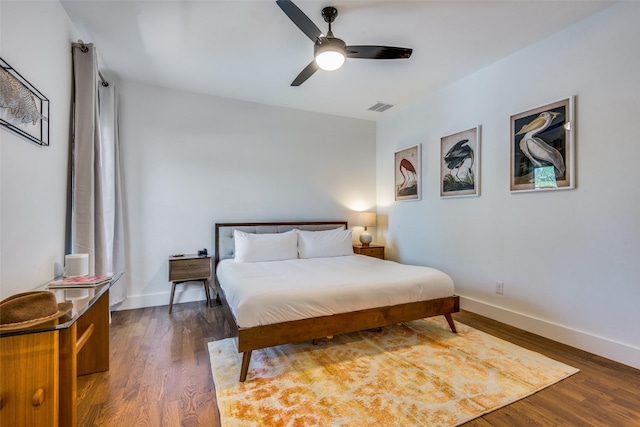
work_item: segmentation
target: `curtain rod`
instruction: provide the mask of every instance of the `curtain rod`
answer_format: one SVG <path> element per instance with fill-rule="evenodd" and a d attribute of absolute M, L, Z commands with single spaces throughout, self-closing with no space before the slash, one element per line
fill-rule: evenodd
<path fill-rule="evenodd" d="M 72 43 L 73 48 L 74 47 L 78 47 L 84 53 L 88 52 L 89 49 L 83 41 L 79 39 L 77 43 Z M 100 70 L 98 70 L 98 74 L 100 78 L 102 86 L 107 87 L 109 86 L 109 82 L 105 79 Z"/>

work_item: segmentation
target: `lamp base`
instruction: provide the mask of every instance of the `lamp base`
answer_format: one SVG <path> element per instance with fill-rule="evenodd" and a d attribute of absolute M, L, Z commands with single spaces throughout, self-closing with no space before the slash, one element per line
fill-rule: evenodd
<path fill-rule="evenodd" d="M 359 241 L 361 242 L 362 246 L 368 246 L 371 244 L 372 240 L 372 235 L 363 233 L 359 237 Z"/>

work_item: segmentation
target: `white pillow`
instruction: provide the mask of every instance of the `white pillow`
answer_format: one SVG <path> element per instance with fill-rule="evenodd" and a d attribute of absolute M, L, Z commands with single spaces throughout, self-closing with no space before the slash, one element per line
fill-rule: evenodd
<path fill-rule="evenodd" d="M 238 230 L 234 230 L 235 252 L 235 262 L 242 263 L 296 259 L 298 256 L 297 247 L 298 237 L 296 233 L 288 233 L 262 234 L 246 233 Z"/>
<path fill-rule="evenodd" d="M 300 258 L 332 257 L 349 255 L 353 255 L 352 236 L 351 230 L 346 230 L 338 228 L 333 230 L 318 231 L 295 230 L 298 236 L 298 252 Z"/>

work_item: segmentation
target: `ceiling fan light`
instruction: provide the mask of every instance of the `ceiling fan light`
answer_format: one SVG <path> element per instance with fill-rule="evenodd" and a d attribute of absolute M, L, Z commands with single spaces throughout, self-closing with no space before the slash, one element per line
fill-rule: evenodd
<path fill-rule="evenodd" d="M 345 57 L 341 52 L 333 51 L 326 51 L 318 54 L 315 59 L 318 66 L 322 69 L 327 71 L 331 71 L 339 69 L 343 65 L 345 61 Z"/>
<path fill-rule="evenodd" d="M 318 53 L 315 59 L 316 62 L 319 67 L 324 70 L 331 71 L 339 69 L 345 62 L 345 58 L 344 54 L 338 51 L 329 50 L 325 50 L 325 51 Z"/>

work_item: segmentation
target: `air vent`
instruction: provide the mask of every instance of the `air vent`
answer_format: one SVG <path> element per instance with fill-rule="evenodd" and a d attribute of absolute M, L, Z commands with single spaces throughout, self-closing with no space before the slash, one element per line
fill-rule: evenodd
<path fill-rule="evenodd" d="M 383 112 L 394 106 L 395 105 L 378 102 L 376 104 L 368 108 L 369 111 Z"/>

